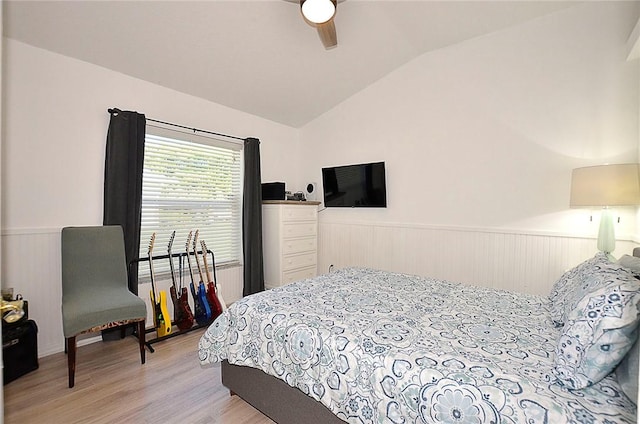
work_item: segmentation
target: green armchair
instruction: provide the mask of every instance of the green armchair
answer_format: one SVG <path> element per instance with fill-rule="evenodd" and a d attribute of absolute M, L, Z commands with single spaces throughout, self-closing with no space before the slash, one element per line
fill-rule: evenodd
<path fill-rule="evenodd" d="M 69 380 L 69 388 L 73 387 L 75 382 L 76 354 L 76 337 L 82 334 L 134 323 L 137 323 L 141 363 L 145 364 L 145 330 L 146 306 L 144 301 L 129 291 L 123 232 L 121 226 L 96 226 L 94 227 L 66 227 L 62 229 L 61 239 L 62 255 L 62 305 L 63 331 L 65 339 L 65 350 L 68 356 Z"/>

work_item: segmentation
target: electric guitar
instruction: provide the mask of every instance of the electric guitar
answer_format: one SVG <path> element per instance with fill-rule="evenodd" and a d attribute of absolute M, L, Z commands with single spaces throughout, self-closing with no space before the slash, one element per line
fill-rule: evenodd
<path fill-rule="evenodd" d="M 151 237 L 148 249 L 148 256 L 150 267 L 150 276 L 152 287 L 150 295 L 154 311 L 154 327 L 156 328 L 157 336 L 162 337 L 170 334 L 172 329 L 170 316 L 169 315 L 166 304 L 166 292 L 160 289 L 158 298 L 156 295 L 155 278 L 152 255 L 156 235 L 154 231 Z"/>
<path fill-rule="evenodd" d="M 204 308 L 209 310 L 208 319 L 211 320 L 216 317 L 215 311 L 212 307 L 207 298 L 206 289 L 203 279 L 202 273 L 199 262 L 197 249 L 198 241 L 199 230 L 196 230 L 194 235 L 193 246 L 193 252 L 200 277 L 200 280 L 198 284 L 198 288 L 197 293 L 202 303 L 206 305 L 206 308 Z"/>
<path fill-rule="evenodd" d="M 190 256 L 190 248 L 193 232 L 190 230 L 186 244 L 186 253 L 191 281 L 190 286 L 191 293 L 194 300 L 194 313 L 196 322 L 201 325 L 207 323 L 211 318 L 211 311 L 208 303 L 205 298 L 196 292 L 195 283 L 193 275 L 193 269 Z"/>
<path fill-rule="evenodd" d="M 188 296 L 187 289 L 180 284 L 180 295 L 178 298 L 178 288 L 176 284 L 176 281 L 174 265 L 172 254 L 172 246 L 175 236 L 176 231 L 173 231 L 168 246 L 168 252 L 172 282 L 172 286 L 170 288 L 170 293 L 174 308 L 174 320 L 180 330 L 184 330 L 189 329 L 193 326 L 194 318 L 188 303 Z"/>
<path fill-rule="evenodd" d="M 222 307 L 219 300 L 216 295 L 214 286 L 209 276 L 206 291 L 206 298 L 211 307 L 213 319 L 217 318 L 222 312 Z M 200 283 L 204 288 L 204 279 L 197 252 L 195 252 L 195 245 L 194 249 L 196 260 L 196 262 L 200 276 L 201 281 Z M 206 251 L 205 252 L 204 248 L 202 252 L 203 258 L 206 257 Z M 208 268 L 207 271 L 208 274 Z"/>
<path fill-rule="evenodd" d="M 213 278 L 212 278 L 207 261 L 207 253 L 208 249 L 204 240 L 201 240 L 202 251 L 203 255 L 203 263 L 206 273 L 208 283 L 207 284 L 207 294 L 211 293 L 215 293 L 215 297 L 216 297 L 221 306 L 221 310 L 224 311 L 227 309 L 226 304 L 222 296 L 215 273 L 215 258 L 212 252 L 212 258 L 213 262 L 212 266 L 213 272 Z"/>

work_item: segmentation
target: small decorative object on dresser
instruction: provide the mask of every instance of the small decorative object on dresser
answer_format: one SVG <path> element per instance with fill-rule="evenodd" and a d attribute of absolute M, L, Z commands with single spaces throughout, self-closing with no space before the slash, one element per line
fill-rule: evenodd
<path fill-rule="evenodd" d="M 317 208 L 320 202 L 280 201 L 263 201 L 263 234 L 265 287 L 269 289 L 282 286 L 298 280 L 317 276 Z"/>
<path fill-rule="evenodd" d="M 317 183 L 313 182 L 310 183 L 309 182 L 305 188 L 305 192 L 306 200 L 311 201 L 316 201 L 317 199 Z"/>

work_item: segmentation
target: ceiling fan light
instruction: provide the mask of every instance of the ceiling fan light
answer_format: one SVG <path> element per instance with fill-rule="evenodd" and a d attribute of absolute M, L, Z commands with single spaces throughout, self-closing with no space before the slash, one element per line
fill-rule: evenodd
<path fill-rule="evenodd" d="M 330 0 L 301 0 L 301 7 L 302 13 L 306 19 L 313 23 L 320 24 L 327 22 L 334 16 L 336 9 L 334 1 Z"/>

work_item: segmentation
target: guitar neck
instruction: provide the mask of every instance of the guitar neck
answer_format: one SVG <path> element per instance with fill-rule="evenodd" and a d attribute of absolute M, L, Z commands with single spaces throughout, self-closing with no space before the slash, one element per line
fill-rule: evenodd
<path fill-rule="evenodd" d="M 200 281 L 204 281 L 203 274 L 201 267 L 200 262 L 198 258 L 198 253 L 194 248 L 194 254 L 197 266 L 200 279 Z"/>
<path fill-rule="evenodd" d="M 193 243 L 193 251 L 195 258 L 196 264 L 198 269 L 200 280 L 200 281 L 204 281 L 203 275 L 198 255 L 197 246 L 198 234 L 198 230 L 196 230 L 196 231 Z"/>
<path fill-rule="evenodd" d="M 175 229 L 172 233 L 168 246 L 167 250 L 168 252 L 168 257 L 172 282 L 174 289 L 178 290 L 177 289 L 174 264 L 172 254 L 172 247 L 175 236 Z"/>
<path fill-rule="evenodd" d="M 170 270 L 172 282 L 173 287 L 177 290 L 177 284 L 175 274 L 175 269 L 171 252 L 168 253 L 169 256 Z"/>
<path fill-rule="evenodd" d="M 187 259 L 189 271 L 190 278 L 192 283 L 195 284 L 195 282 L 193 274 L 193 270 L 189 252 L 187 252 Z"/>
<path fill-rule="evenodd" d="M 204 240 L 202 240 L 201 243 L 203 258 L 203 262 L 208 282 L 213 282 L 211 275 L 209 271 L 209 266 L 207 260 L 207 250 L 206 245 Z"/>
<path fill-rule="evenodd" d="M 150 278 L 152 286 L 154 297 L 154 301 L 156 301 L 157 297 L 156 289 L 155 284 L 155 274 L 153 264 L 152 256 L 149 256 L 150 272 Z"/>
<path fill-rule="evenodd" d="M 154 232 L 151 237 L 151 238 L 148 249 L 148 256 L 150 271 L 150 277 L 152 286 L 152 290 L 153 300 L 155 304 L 156 302 L 155 276 L 153 264 L 153 249 L 155 241 L 156 234 Z"/>

